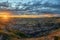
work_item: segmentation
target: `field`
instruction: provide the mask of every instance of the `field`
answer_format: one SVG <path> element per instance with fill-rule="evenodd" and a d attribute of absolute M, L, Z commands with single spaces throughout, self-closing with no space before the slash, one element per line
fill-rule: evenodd
<path fill-rule="evenodd" d="M 5 22 L 5 23 L 1 22 L 1 20 L 0 20 L 0 34 L 1 35 L 0 37 L 2 40 L 13 40 L 14 39 L 14 40 L 20 40 L 21 38 L 24 39 L 24 38 L 29 38 L 30 39 L 31 38 L 32 39 L 32 38 L 41 38 L 41 37 L 44 37 L 50 35 L 50 33 L 53 33 L 56 30 L 60 29 L 60 17 L 46 17 L 46 18 L 12 18 L 9 20 L 9 22 Z M 59 34 L 60 35 L 60 34 Z M 3 38 L 3 39 L 2 38 Z M 26 40 L 26 39 L 25 39 Z M 28 40 L 28 39 L 27 39 Z M 37 40 L 37 39 L 36 40 Z M 43 40 L 43 39 L 42 40 Z"/>

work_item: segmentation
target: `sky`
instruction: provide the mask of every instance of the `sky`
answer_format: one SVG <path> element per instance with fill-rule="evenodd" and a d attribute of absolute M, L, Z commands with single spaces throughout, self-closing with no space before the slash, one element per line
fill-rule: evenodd
<path fill-rule="evenodd" d="M 0 0 L 0 2 L 8 1 L 11 2 L 25 2 L 23 3 L 31 1 L 33 0 L 31 0 Z"/>
<path fill-rule="evenodd" d="M 40 13 L 59 13 L 60 15 L 60 0 L 0 0 L 0 2 L 4 2 L 7 1 L 13 4 L 11 4 L 13 10 L 13 7 L 14 9 L 16 4 L 17 3 L 19 2 L 22 2 L 24 4 L 20 4 L 19 9 L 22 11 L 32 12 L 35 13 L 33 12 Z M 14 2 L 15 2 L 16 2 L 15 4 Z M 26 3 L 26 4 L 25 5 L 25 3 Z"/>

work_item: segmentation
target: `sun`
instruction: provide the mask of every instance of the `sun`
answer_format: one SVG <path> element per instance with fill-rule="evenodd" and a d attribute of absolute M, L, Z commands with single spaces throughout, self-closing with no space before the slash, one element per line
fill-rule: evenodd
<path fill-rule="evenodd" d="M 2 19 L 3 19 L 6 20 L 4 19 L 8 20 L 10 18 L 6 15 L 2 15 Z"/>
<path fill-rule="evenodd" d="M 10 20 L 10 15 L 11 17 L 10 12 L 0 12 L 0 18 L 1 20 L 0 21 L 7 22 Z"/>

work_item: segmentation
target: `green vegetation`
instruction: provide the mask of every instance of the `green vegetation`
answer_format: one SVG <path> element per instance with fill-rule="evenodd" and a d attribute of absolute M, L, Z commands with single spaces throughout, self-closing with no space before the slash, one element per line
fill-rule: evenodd
<path fill-rule="evenodd" d="M 0 36 L 1 34 L 3 36 L 3 40 L 12 40 L 14 38 L 18 39 L 22 38 L 26 38 L 27 36 L 19 31 L 17 30 L 10 30 L 6 32 L 3 31 L 5 30 L 0 30 Z"/>

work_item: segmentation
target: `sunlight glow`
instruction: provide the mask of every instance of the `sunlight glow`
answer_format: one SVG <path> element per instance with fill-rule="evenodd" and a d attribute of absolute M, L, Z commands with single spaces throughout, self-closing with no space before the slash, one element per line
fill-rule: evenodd
<path fill-rule="evenodd" d="M 8 12 L 0 12 L 0 21 L 7 22 L 10 20 L 10 13 Z"/>

